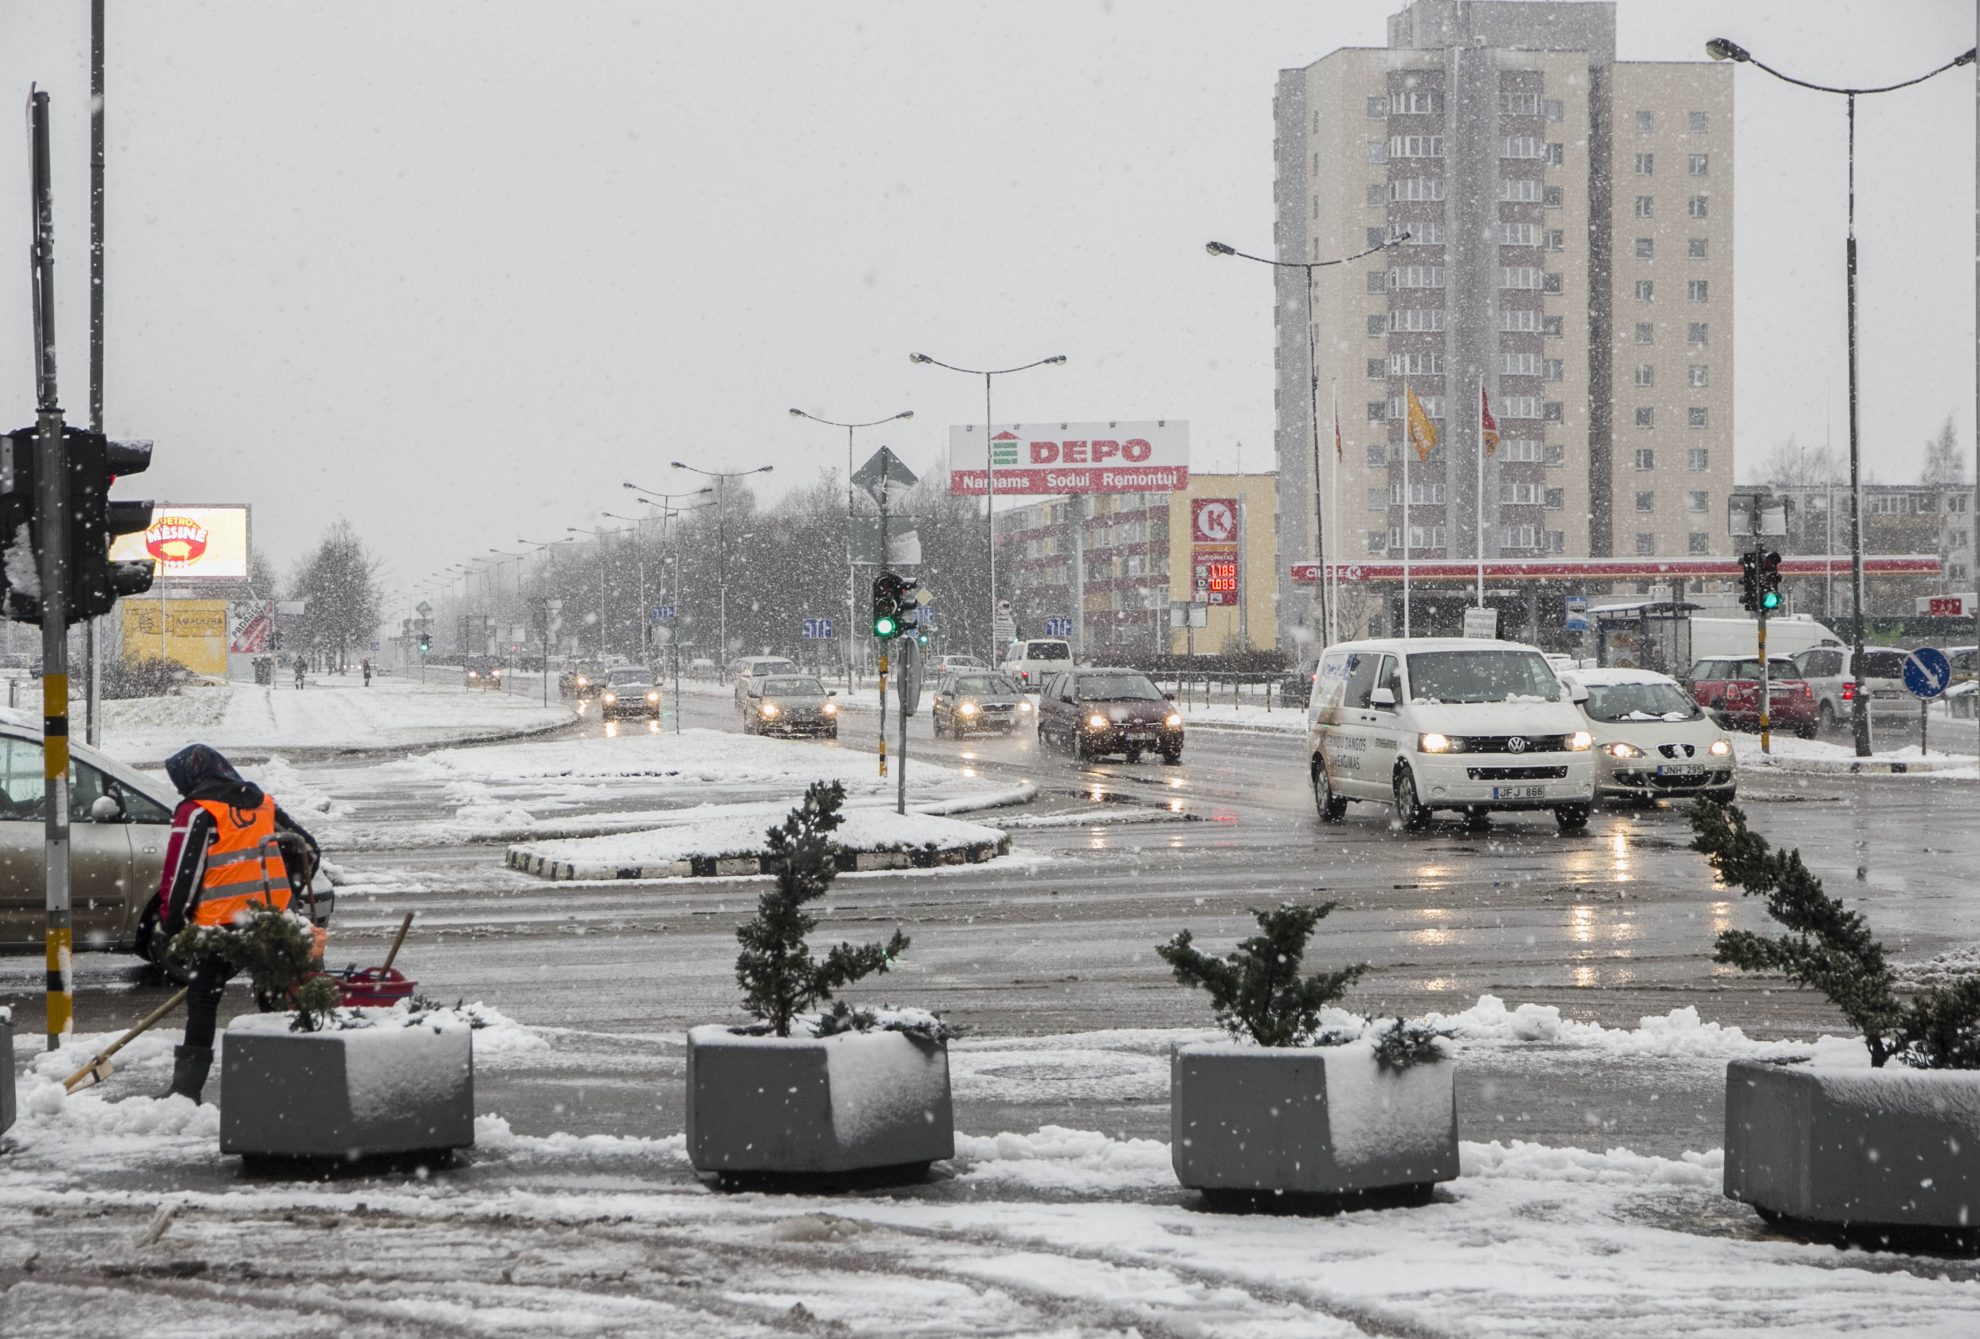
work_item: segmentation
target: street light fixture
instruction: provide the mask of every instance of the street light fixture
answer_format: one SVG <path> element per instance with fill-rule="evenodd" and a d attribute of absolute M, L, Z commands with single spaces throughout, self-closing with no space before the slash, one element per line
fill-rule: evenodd
<path fill-rule="evenodd" d="M 854 666 L 855 640 L 851 633 L 856 617 L 857 582 L 853 548 L 854 494 L 854 436 L 855 430 L 913 418 L 913 410 L 905 410 L 885 418 L 863 422 L 844 422 L 827 419 L 798 408 L 792 408 L 788 411 L 791 416 L 846 430 L 847 442 L 847 531 L 846 548 L 848 572 L 847 597 L 848 601 L 847 632 L 843 640 L 844 645 L 848 693 L 852 691 Z M 887 554 L 881 553 L 878 560 L 883 570 L 887 564 Z"/>
<path fill-rule="evenodd" d="M 1840 95 L 1847 99 L 1847 225 L 1845 259 L 1849 433 L 1849 467 L 1852 616 L 1852 731 L 1856 755 L 1865 758 L 1871 753 L 1870 721 L 1862 667 L 1864 656 L 1864 587 L 1859 422 L 1857 313 L 1858 250 L 1855 229 L 1855 178 L 1856 98 L 1895 91 L 1919 84 L 1944 72 L 1973 63 L 1976 55 L 1974 48 L 1915 78 L 1879 87 L 1830 86 L 1800 79 L 1770 66 L 1730 39 L 1719 37 L 1707 41 L 1706 54 L 1713 60 L 1750 64 L 1791 85 L 1818 92 Z M 1976 253 L 1976 267 L 1980 267 L 1980 253 Z"/>
<path fill-rule="evenodd" d="M 1023 365 L 991 370 L 966 368 L 944 362 L 917 351 L 909 355 L 911 363 L 937 366 L 968 375 L 983 377 L 985 401 L 986 503 L 985 511 L 989 617 L 985 635 L 991 664 L 998 660 L 994 644 L 997 603 L 994 526 L 995 474 L 992 442 L 992 378 L 1047 365 L 1064 365 L 1067 361 L 1066 355 L 1052 355 Z M 1076 574 L 1077 589 L 1083 594 L 1084 572 Z"/>
<path fill-rule="evenodd" d="M 726 634 L 726 508 L 723 504 L 726 482 L 730 479 L 771 472 L 775 466 L 765 465 L 746 470 L 730 471 L 709 471 L 676 460 L 669 463 L 671 467 L 714 479 L 718 514 L 718 625 L 719 655 L 725 659 L 728 654 L 728 642 Z"/>
<path fill-rule="evenodd" d="M 1308 262 L 1280 260 L 1246 253 L 1219 241 L 1206 242 L 1205 251 L 1213 257 L 1231 256 L 1283 269 L 1304 270 L 1306 319 L 1309 352 L 1310 422 L 1314 472 L 1315 544 L 1318 575 L 1315 636 L 1320 650 L 1337 639 L 1338 631 L 1334 621 L 1336 600 L 1329 598 L 1329 566 L 1326 555 L 1325 512 L 1326 491 L 1321 489 L 1322 457 L 1318 413 L 1318 371 L 1314 301 L 1314 271 L 1344 265 L 1376 253 L 1394 249 L 1408 240 L 1411 234 L 1404 232 L 1354 254 L 1329 260 Z M 1407 540 L 1407 524 L 1405 520 L 1405 544 Z"/>

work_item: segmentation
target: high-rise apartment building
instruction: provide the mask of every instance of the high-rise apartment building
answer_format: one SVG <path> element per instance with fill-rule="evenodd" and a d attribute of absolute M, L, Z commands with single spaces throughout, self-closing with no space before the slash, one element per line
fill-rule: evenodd
<path fill-rule="evenodd" d="M 1307 330 L 1307 271 L 1277 270 L 1276 432 L 1281 629 L 1312 624 L 1311 586 L 1291 583 L 1288 569 L 1316 557 L 1316 511 L 1325 523 L 1328 559 L 1378 568 L 1402 557 L 1404 408 L 1413 391 L 1437 426 L 1438 444 L 1427 460 L 1411 455 L 1407 520 L 1411 556 L 1427 565 L 1498 559 L 1618 559 L 1728 554 L 1725 499 L 1732 483 L 1732 70 L 1713 64 L 1616 61 L 1613 5 L 1572 0 L 1416 0 L 1390 19 L 1388 48 L 1345 48 L 1279 76 L 1276 98 L 1275 246 L 1281 259 L 1333 260 L 1407 234 L 1407 240 L 1355 262 L 1312 271 L 1314 330 Z M 1561 583 L 1582 593 L 1637 589 L 1637 572 L 1592 562 Z M 1480 468 L 1479 387 L 1487 392 L 1501 441 Z M 1316 476 L 1310 375 L 1317 375 L 1321 449 Z M 1384 589 L 1371 622 L 1386 627 L 1396 591 Z M 1336 404 L 1344 450 L 1334 450 Z"/>

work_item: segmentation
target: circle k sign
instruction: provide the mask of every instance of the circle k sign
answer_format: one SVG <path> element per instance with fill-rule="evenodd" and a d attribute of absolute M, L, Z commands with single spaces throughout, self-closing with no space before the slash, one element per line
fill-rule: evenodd
<path fill-rule="evenodd" d="M 1198 498 L 1191 501 L 1193 541 L 1201 543 L 1233 543 L 1238 537 L 1238 513 L 1237 500 L 1233 498 Z"/>

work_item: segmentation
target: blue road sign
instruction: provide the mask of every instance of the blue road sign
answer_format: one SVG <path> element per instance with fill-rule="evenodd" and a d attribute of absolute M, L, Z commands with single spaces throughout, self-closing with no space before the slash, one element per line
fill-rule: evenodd
<path fill-rule="evenodd" d="M 652 607 L 651 614 L 652 622 L 673 622 L 676 616 L 676 608 L 672 605 L 657 605 Z"/>
<path fill-rule="evenodd" d="M 1073 620 L 1068 617 L 1050 617 L 1043 620 L 1044 636 L 1056 638 L 1071 638 L 1073 631 Z"/>
<path fill-rule="evenodd" d="M 1951 681 L 1952 673 L 1950 662 L 1943 652 L 1927 647 L 1912 652 L 1907 658 L 1903 672 L 1904 684 L 1913 695 L 1922 699 L 1936 698 L 1942 695 Z"/>
<path fill-rule="evenodd" d="M 834 627 L 832 619 L 821 617 L 811 617 L 802 620 L 802 638 L 809 640 L 834 640 Z"/>
<path fill-rule="evenodd" d="M 1589 631 L 1591 626 L 1588 616 L 1588 601 L 1586 595 L 1570 595 L 1565 597 L 1563 631 L 1576 633 Z"/>

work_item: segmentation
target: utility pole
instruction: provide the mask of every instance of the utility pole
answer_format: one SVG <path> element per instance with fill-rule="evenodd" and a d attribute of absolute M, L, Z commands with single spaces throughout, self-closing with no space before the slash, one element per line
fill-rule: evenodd
<path fill-rule="evenodd" d="M 878 645 L 878 744 L 879 776 L 884 779 L 887 775 L 887 716 L 886 709 L 889 641 L 883 638 Z M 882 574 L 887 571 L 888 545 L 888 491 L 887 482 L 883 474 L 877 494 L 879 509 L 879 556 Z"/>
<path fill-rule="evenodd" d="M 91 431 L 103 433 L 105 167 L 104 78 L 105 32 L 105 0 L 91 0 L 91 114 L 90 371 L 89 410 Z M 92 746 L 100 744 L 101 653 L 98 641 L 98 620 L 91 618 L 84 623 L 86 741 Z"/>

